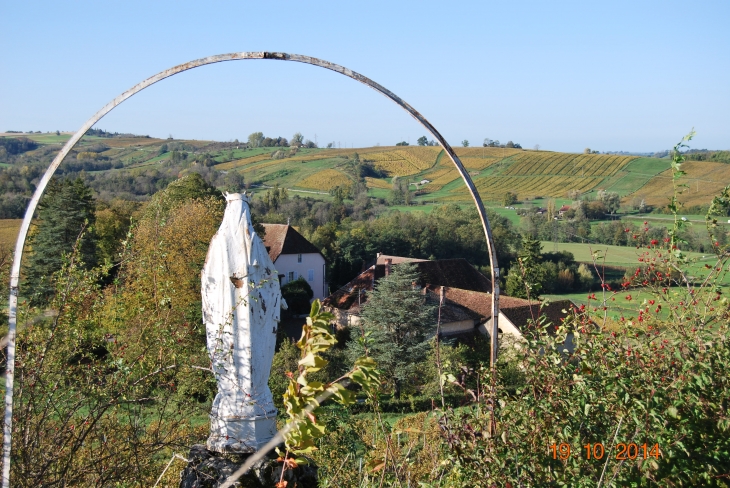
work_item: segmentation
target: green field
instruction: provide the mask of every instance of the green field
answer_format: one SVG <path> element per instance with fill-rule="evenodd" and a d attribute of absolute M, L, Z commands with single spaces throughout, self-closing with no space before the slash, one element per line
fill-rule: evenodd
<path fill-rule="evenodd" d="M 598 252 L 596 262 L 600 270 L 601 265 L 632 268 L 642 264 L 638 259 L 643 250 L 629 247 L 592 244 L 567 243 L 557 243 L 557 250 L 572 252 L 577 262 L 593 263 L 592 253 Z M 646 291 L 637 291 L 632 289 L 624 293 L 619 293 L 611 299 L 611 295 L 607 294 L 609 302 L 609 317 L 617 319 L 622 315 L 627 318 L 636 315 L 639 306 L 643 301 L 656 298 Z M 686 266 L 690 279 L 696 282 L 702 281 L 708 274 L 707 266 L 715 265 L 717 258 L 713 255 L 705 255 L 698 253 L 685 253 L 691 262 Z M 569 299 L 578 305 L 595 306 L 597 301 L 589 301 L 587 292 L 559 294 L 545 295 L 552 300 Z M 730 274 L 724 274 L 715 280 L 715 284 L 725 287 L 730 286 Z M 555 243 L 542 241 L 542 252 L 550 252 L 555 250 Z M 667 309 L 663 309 L 661 316 L 667 317 Z M 626 299 L 626 295 L 631 295 L 631 301 Z M 619 270 L 609 270 L 614 274 Z M 595 295 L 600 298 L 600 292 Z"/>
<path fill-rule="evenodd" d="M 628 319 L 638 316 L 638 310 L 645 301 L 656 299 L 655 296 L 645 291 L 640 291 L 634 289 L 627 291 L 615 294 L 607 292 L 604 297 L 600 292 L 595 293 L 597 300 L 589 300 L 587 292 L 564 294 L 557 294 L 545 295 L 541 298 L 553 301 L 564 300 L 568 299 L 578 306 L 585 305 L 589 312 L 593 312 L 592 308 L 601 306 L 605 298 L 608 313 L 607 315 L 610 319 L 617 320 L 622 316 Z M 669 314 L 669 308 L 664 306 L 658 315 L 662 318 L 667 318 Z M 629 295 L 631 296 L 631 301 L 626 298 Z"/>
<path fill-rule="evenodd" d="M 630 162 L 613 176 L 603 181 L 600 185 L 602 189 L 619 193 L 622 197 L 635 192 L 651 180 L 655 176 L 669 168 L 670 164 L 668 160 L 655 158 L 638 158 Z"/>
<path fill-rule="evenodd" d="M 543 252 L 549 252 L 554 250 L 571 252 L 577 262 L 584 262 L 589 263 L 593 262 L 593 253 L 598 253 L 598 264 L 603 264 L 611 266 L 637 266 L 641 264 L 638 259 L 643 250 L 632 247 L 618 246 L 599 244 L 567 243 L 556 243 L 549 241 L 541 241 Z M 697 253 L 686 253 L 691 259 L 702 259 L 704 255 Z"/>

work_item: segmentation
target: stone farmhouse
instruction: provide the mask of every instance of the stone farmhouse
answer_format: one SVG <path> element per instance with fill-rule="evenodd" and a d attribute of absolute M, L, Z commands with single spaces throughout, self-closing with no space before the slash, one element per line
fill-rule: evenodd
<path fill-rule="evenodd" d="M 455 339 L 468 342 L 477 334 L 490 335 L 492 324 L 492 298 L 490 281 L 464 259 L 452 259 L 431 261 L 394 256 L 379 255 L 375 264 L 369 267 L 349 283 L 332 294 L 323 301 L 324 307 L 334 313 L 339 327 L 357 326 L 360 322 L 359 316 L 360 308 L 367 300 L 367 295 L 374 287 L 377 281 L 390 273 L 391 267 L 404 262 L 413 262 L 421 275 L 421 282 L 417 284 L 428 302 L 438 306 L 442 296 L 440 335 L 445 339 Z M 556 301 L 544 306 L 540 302 L 500 295 L 499 330 L 500 338 L 507 333 L 516 344 L 522 341 L 536 319 L 542 315 L 546 316 L 551 325 L 550 331 L 554 332 L 574 305 L 568 300 Z M 572 351 L 572 339 L 566 342 L 566 348 Z"/>
<path fill-rule="evenodd" d="M 327 294 L 326 271 L 326 261 L 320 250 L 289 225 L 283 224 L 263 224 L 266 230 L 264 244 L 278 273 L 280 284 L 284 285 L 301 277 L 309 284 L 314 293 L 313 299 L 323 299 Z"/>
<path fill-rule="evenodd" d="M 325 308 L 335 314 L 337 323 L 341 327 L 351 326 L 359 324 L 360 306 L 366 302 L 368 293 L 373 290 L 378 280 L 389 275 L 392 266 L 405 262 L 412 262 L 416 267 L 421 277 L 421 282 L 415 285 L 422 286 L 429 284 L 436 286 L 447 286 L 485 292 L 491 291 L 491 282 L 463 258 L 456 259 L 436 260 L 432 261 L 394 256 L 378 255 L 376 262 L 347 284 L 327 297 L 322 303 Z"/>

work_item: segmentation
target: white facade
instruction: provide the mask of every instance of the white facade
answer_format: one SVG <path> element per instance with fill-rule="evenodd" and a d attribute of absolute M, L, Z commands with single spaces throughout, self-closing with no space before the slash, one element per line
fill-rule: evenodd
<path fill-rule="evenodd" d="M 500 311 L 499 314 L 498 328 L 500 336 L 505 333 L 512 335 L 516 339 L 523 339 L 523 335 L 519 329 Z M 491 336 L 492 326 L 494 320 L 490 317 L 486 322 L 480 325 L 479 330 L 482 334 Z"/>
<path fill-rule="evenodd" d="M 459 333 L 473 331 L 475 326 L 475 323 L 473 319 L 457 321 L 441 324 L 440 329 L 441 334 L 446 336 Z"/>
<path fill-rule="evenodd" d="M 499 316 L 498 329 L 499 333 L 498 337 L 501 341 L 505 333 L 511 337 L 505 342 L 520 350 L 521 343 L 525 342 L 524 336 L 515 324 L 500 311 Z M 563 352 L 571 353 L 574 351 L 573 332 L 566 334 L 566 339 L 563 345 Z M 487 321 L 479 326 L 479 331 L 483 334 L 491 337 L 492 325 L 492 318 L 489 318 Z"/>
<path fill-rule="evenodd" d="M 275 268 L 280 278 L 281 285 L 284 285 L 302 276 L 312 289 L 314 294 L 312 298 L 323 300 L 327 295 L 325 276 L 325 261 L 322 255 L 318 253 L 307 253 L 305 254 L 281 254 L 274 263 Z"/>

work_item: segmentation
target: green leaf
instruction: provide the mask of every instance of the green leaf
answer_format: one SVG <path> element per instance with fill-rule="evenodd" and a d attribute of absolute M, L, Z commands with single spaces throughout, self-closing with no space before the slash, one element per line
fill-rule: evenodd
<path fill-rule="evenodd" d="M 314 318 L 315 317 L 319 314 L 321 306 L 320 301 L 319 299 L 315 299 L 312 303 L 310 313 L 310 317 Z"/>
<path fill-rule="evenodd" d="M 311 352 L 298 362 L 299 365 L 306 368 L 310 372 L 317 372 L 329 362 Z"/>

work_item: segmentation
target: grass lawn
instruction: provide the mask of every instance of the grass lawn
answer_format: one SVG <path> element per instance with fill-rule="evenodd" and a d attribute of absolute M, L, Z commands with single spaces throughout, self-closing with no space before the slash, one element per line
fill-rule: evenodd
<path fill-rule="evenodd" d="M 516 210 L 507 209 L 502 206 L 491 206 L 486 208 L 490 209 L 489 210 L 503 217 L 505 217 L 515 226 L 519 226 L 521 217 L 517 214 Z"/>

